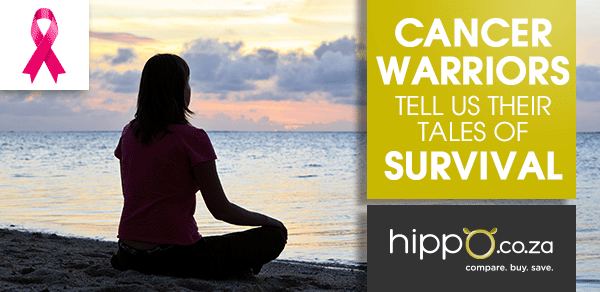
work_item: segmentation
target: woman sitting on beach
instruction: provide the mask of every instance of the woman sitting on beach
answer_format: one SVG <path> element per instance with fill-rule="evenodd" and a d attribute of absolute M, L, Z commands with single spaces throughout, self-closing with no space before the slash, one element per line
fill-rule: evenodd
<path fill-rule="evenodd" d="M 118 231 L 118 252 L 111 260 L 112 267 L 119 270 L 136 270 L 143 273 L 202 278 L 222 278 L 250 271 L 257 275 L 264 264 L 274 259 L 282 252 L 287 240 L 287 229 L 281 222 L 265 215 L 249 211 L 228 201 L 220 182 L 215 165 L 216 156 L 208 136 L 204 130 L 193 127 L 188 121 L 190 100 L 189 67 L 181 57 L 169 54 L 158 54 L 148 60 L 142 72 L 135 117 L 124 129 L 115 152 L 120 164 L 124 205 Z M 249 226 L 263 226 L 245 231 L 218 236 L 203 237 L 199 234 L 195 219 L 196 193 L 199 189 L 207 207 L 215 218 L 231 224 Z"/>

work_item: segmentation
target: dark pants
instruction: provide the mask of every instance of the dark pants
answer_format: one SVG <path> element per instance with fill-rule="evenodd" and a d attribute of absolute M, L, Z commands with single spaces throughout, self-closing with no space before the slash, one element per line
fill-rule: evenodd
<path fill-rule="evenodd" d="M 118 270 L 135 270 L 147 274 L 168 275 L 180 277 L 191 277 L 207 279 L 224 278 L 250 269 L 257 275 L 263 265 L 276 258 L 282 252 L 287 240 L 286 236 L 281 229 L 265 226 L 244 231 L 217 236 L 203 237 L 194 244 L 185 246 L 177 245 L 164 245 L 149 251 L 139 251 L 125 245 L 120 240 L 117 255 L 113 256 L 111 260 L 112 267 Z"/>

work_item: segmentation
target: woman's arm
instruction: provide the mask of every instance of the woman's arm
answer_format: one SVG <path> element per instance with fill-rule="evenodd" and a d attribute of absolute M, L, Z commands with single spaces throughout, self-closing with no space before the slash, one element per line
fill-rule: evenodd
<path fill-rule="evenodd" d="M 287 228 L 278 220 L 256 212 L 251 212 L 228 201 L 221 184 L 217 173 L 215 161 L 213 160 L 207 162 L 199 163 L 193 167 L 195 177 L 198 181 L 202 196 L 207 207 L 210 212 L 216 219 L 221 220 L 234 225 L 255 226 L 272 226 L 277 227 L 283 230 L 287 237 Z"/>

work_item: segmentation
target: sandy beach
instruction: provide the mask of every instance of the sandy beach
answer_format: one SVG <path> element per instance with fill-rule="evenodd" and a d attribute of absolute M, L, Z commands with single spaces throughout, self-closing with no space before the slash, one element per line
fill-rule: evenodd
<path fill-rule="evenodd" d="M 166 276 L 145 275 L 135 271 L 117 271 L 110 266 L 110 259 L 117 249 L 116 242 L 112 242 L 59 236 L 53 234 L 35 233 L 9 229 L 0 229 L 0 292 L 17 291 L 36 291 L 40 292 L 61 291 L 92 291 L 96 292 L 123 291 L 240 291 L 366 291 L 366 267 L 331 266 L 314 263 L 279 260 L 274 261 L 264 266 L 260 274 L 256 276 L 246 275 L 219 281 L 214 280 L 184 279 Z"/>

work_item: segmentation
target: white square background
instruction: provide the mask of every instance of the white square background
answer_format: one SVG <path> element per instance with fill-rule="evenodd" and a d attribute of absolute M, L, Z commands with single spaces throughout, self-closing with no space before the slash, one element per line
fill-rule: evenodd
<path fill-rule="evenodd" d="M 10 1 L 10 5 L 6 2 L 0 10 L 0 70 L 0 90 L 89 90 L 89 0 L 28 0 L 26 1 Z M 57 84 L 53 79 L 44 61 L 35 79 L 32 84 L 29 74 L 22 73 L 29 60 L 37 48 L 31 36 L 31 28 L 34 15 L 39 8 L 48 8 L 53 12 L 58 28 L 58 34 L 52 47 L 54 52 L 66 73 L 58 75 Z M 46 29 L 40 25 L 41 33 L 46 34 Z"/>

